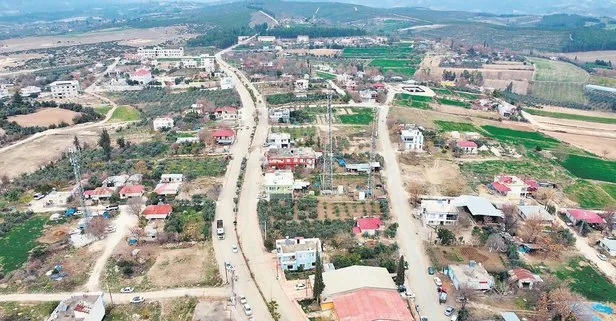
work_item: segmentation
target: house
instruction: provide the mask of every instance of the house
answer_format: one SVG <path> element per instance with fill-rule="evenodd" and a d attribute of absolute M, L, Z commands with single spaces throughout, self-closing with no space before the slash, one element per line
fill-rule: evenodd
<path fill-rule="evenodd" d="M 154 118 L 153 125 L 154 130 L 158 130 L 169 129 L 173 128 L 174 124 L 174 122 L 173 118 L 167 117 L 159 117 L 155 119 Z"/>
<path fill-rule="evenodd" d="M 154 78 L 151 73 L 150 70 L 144 68 L 140 68 L 140 69 L 135 70 L 135 72 L 130 74 L 130 78 L 131 80 L 139 82 L 141 84 L 147 84 L 154 80 Z"/>
<path fill-rule="evenodd" d="M 106 187 L 98 187 L 93 190 L 89 190 L 84 192 L 84 197 L 87 198 L 97 201 L 104 200 L 111 198 L 115 191 L 114 189 Z"/>
<path fill-rule="evenodd" d="M 75 80 L 71 81 L 56 81 L 50 84 L 51 93 L 53 98 L 61 99 L 75 97 L 79 95 L 80 87 L 78 81 Z"/>
<path fill-rule="evenodd" d="M 129 175 L 124 174 L 122 175 L 110 176 L 103 180 L 102 185 L 103 187 L 116 188 L 116 189 L 120 187 L 124 186 L 129 178 Z"/>
<path fill-rule="evenodd" d="M 196 143 L 200 142 L 200 141 L 199 137 L 177 137 L 176 139 L 176 143 L 179 144 L 189 144 Z"/>
<path fill-rule="evenodd" d="M 401 144 L 406 151 L 423 151 L 424 145 L 424 137 L 422 132 L 417 128 L 413 129 L 405 129 L 401 130 L 400 138 Z"/>
<path fill-rule="evenodd" d="M 374 162 L 371 164 L 367 163 L 351 164 L 345 164 L 345 170 L 349 172 L 366 173 L 370 173 L 371 169 L 373 171 L 378 171 L 380 168 L 380 163 L 378 162 Z"/>
<path fill-rule="evenodd" d="M 602 218 L 595 212 L 590 210 L 576 209 L 564 209 L 564 213 L 569 220 L 575 225 L 582 221 L 588 224 L 604 224 L 607 222 Z"/>
<path fill-rule="evenodd" d="M 144 191 L 145 190 L 143 185 L 126 185 L 121 188 L 119 193 L 120 199 L 125 199 L 135 197 L 143 197 Z"/>
<path fill-rule="evenodd" d="M 616 239 L 612 239 L 604 238 L 599 241 L 599 247 L 606 251 L 610 256 L 616 256 Z"/>
<path fill-rule="evenodd" d="M 277 108 L 275 109 L 271 109 L 269 112 L 269 118 L 271 122 L 289 123 L 290 121 L 290 109 L 288 108 Z"/>
<path fill-rule="evenodd" d="M 267 166 L 271 169 L 294 169 L 298 166 L 311 169 L 315 168 L 316 160 L 317 159 L 315 151 L 311 148 L 305 147 L 307 148 L 284 148 L 286 149 L 275 148 L 269 149 L 266 156 L 267 160 Z"/>
<path fill-rule="evenodd" d="M 258 36 L 257 39 L 260 42 L 274 42 L 276 41 L 276 37 L 274 36 Z"/>
<path fill-rule="evenodd" d="M 293 194 L 294 179 L 292 171 L 277 171 L 265 173 L 264 182 L 264 186 L 267 197 L 268 200 L 273 199 L 281 199 L 292 198 Z"/>
<path fill-rule="evenodd" d="M 298 35 L 297 38 L 296 42 L 299 43 L 309 43 L 309 36 L 307 35 Z"/>
<path fill-rule="evenodd" d="M 36 86 L 28 86 L 20 89 L 20 95 L 23 97 L 28 97 L 33 95 L 37 95 L 41 93 L 41 88 Z"/>
<path fill-rule="evenodd" d="M 510 175 L 496 175 L 493 182 L 488 185 L 489 188 L 497 193 L 510 199 L 516 199 L 523 198 L 529 196 L 529 185 L 523 180 L 516 176 Z"/>
<path fill-rule="evenodd" d="M 501 117 L 505 118 L 509 118 L 513 115 L 514 115 L 517 110 L 517 107 L 504 101 L 500 101 L 497 107 L 498 112 Z"/>
<path fill-rule="evenodd" d="M 307 79 L 297 79 L 296 81 L 295 79 L 294 86 L 295 90 L 304 91 L 309 89 L 309 80 Z"/>
<path fill-rule="evenodd" d="M 158 195 L 177 195 L 179 192 L 179 188 L 180 190 L 181 183 L 161 183 L 157 184 L 154 190 L 154 192 Z"/>
<path fill-rule="evenodd" d="M 104 294 L 101 292 L 96 294 L 75 294 L 66 299 L 62 300 L 53 311 L 46 321 L 102 321 L 105 315 Z"/>
<path fill-rule="evenodd" d="M 353 228 L 353 233 L 358 234 L 362 234 L 366 233 L 371 236 L 376 234 L 376 232 L 380 230 L 383 224 L 380 218 L 376 217 L 370 218 L 357 218 L 355 224 Z"/>
<path fill-rule="evenodd" d="M 183 182 L 184 178 L 184 175 L 182 174 L 162 174 L 160 179 L 160 183 L 179 183 Z"/>
<path fill-rule="evenodd" d="M 517 205 L 517 211 L 518 215 L 524 220 L 530 219 L 541 220 L 542 224 L 549 225 L 553 224 L 555 219 L 554 216 L 549 213 L 543 206 L 537 205 Z"/>
<path fill-rule="evenodd" d="M 357 85 L 356 81 L 352 80 L 348 80 L 344 82 L 344 88 L 348 90 L 355 91 L 357 89 Z"/>
<path fill-rule="evenodd" d="M 214 112 L 214 114 L 216 118 L 216 120 L 237 120 L 238 118 L 238 111 L 236 107 L 230 106 L 225 106 L 223 107 L 217 107 Z"/>
<path fill-rule="evenodd" d="M 315 268 L 316 264 L 317 253 L 321 255 L 321 241 L 317 238 L 312 238 L 306 239 L 299 237 L 290 239 L 290 238 L 276 240 L 276 253 L 280 267 L 285 271 L 310 270 Z"/>
<path fill-rule="evenodd" d="M 372 89 L 379 91 L 379 92 L 384 90 L 385 89 L 385 85 L 382 83 L 379 82 L 375 83 L 371 85 Z"/>
<path fill-rule="evenodd" d="M 487 199 L 483 197 L 466 195 L 462 195 L 452 200 L 452 204 L 453 204 L 459 208 L 459 210 L 463 210 L 468 213 L 474 218 L 479 218 L 483 219 L 487 217 L 494 219 L 504 218 L 503 212 L 495 208 L 493 204 Z"/>
<path fill-rule="evenodd" d="M 377 82 L 383 81 L 385 78 L 384 76 L 380 75 L 376 75 L 371 78 L 372 81 Z"/>
<path fill-rule="evenodd" d="M 462 287 L 468 287 L 477 290 L 491 290 L 494 285 L 494 279 L 481 264 L 471 260 L 469 264 L 453 265 L 449 265 L 447 269 L 447 273 L 457 291 Z"/>
<path fill-rule="evenodd" d="M 212 135 L 215 139 L 216 143 L 223 145 L 230 145 L 234 143 L 235 139 L 235 131 L 231 129 L 221 128 L 223 129 L 217 129 L 212 132 Z"/>
<path fill-rule="evenodd" d="M 448 198 L 446 199 L 428 199 L 422 200 L 419 210 L 419 217 L 421 217 L 423 224 L 432 226 L 443 225 L 456 225 L 458 220 L 459 214 L 458 207 L 451 201 L 453 200 Z"/>
<path fill-rule="evenodd" d="M 163 58 L 180 58 L 184 56 L 184 49 L 181 47 L 176 49 L 170 48 L 165 48 L 157 47 L 149 48 L 139 47 L 136 54 L 142 58 L 150 59 Z"/>
<path fill-rule="evenodd" d="M 161 205 L 150 205 L 146 206 L 142 213 L 142 216 L 149 220 L 156 219 L 166 219 L 172 212 L 172 206 L 169 204 L 163 204 Z"/>
<path fill-rule="evenodd" d="M 266 144 L 270 147 L 277 148 L 290 148 L 291 146 L 291 137 L 289 133 L 285 133 L 281 132 L 282 133 L 270 133 L 267 138 Z"/>
<path fill-rule="evenodd" d="M 364 90 L 361 90 L 359 93 L 360 97 L 363 102 L 374 102 L 374 100 L 378 97 L 378 93 L 376 91 L 368 89 Z"/>
<path fill-rule="evenodd" d="M 363 321 L 386 320 L 403 320 L 414 321 L 413 317 L 407 306 L 407 302 L 394 290 L 387 290 L 368 288 L 362 288 L 350 292 L 334 296 L 331 300 L 333 307 L 333 313 L 339 321 Z"/>
<path fill-rule="evenodd" d="M 508 271 L 510 283 L 517 283 L 518 288 L 523 289 L 532 289 L 535 283 L 539 283 L 544 281 L 538 275 L 534 274 L 528 270 L 523 268 L 517 268 Z"/>
<path fill-rule="evenodd" d="M 473 141 L 469 141 L 461 140 L 456 143 L 457 150 L 464 154 L 477 154 L 478 152 L 477 148 L 478 148 L 477 144 Z"/>

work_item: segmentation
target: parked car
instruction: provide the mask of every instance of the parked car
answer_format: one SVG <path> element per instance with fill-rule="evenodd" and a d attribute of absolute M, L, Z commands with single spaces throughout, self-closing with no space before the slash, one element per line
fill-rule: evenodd
<path fill-rule="evenodd" d="M 421 316 L 420 319 L 420 321 L 428 321 L 428 317 L 426 316 Z"/>
<path fill-rule="evenodd" d="M 239 295 L 239 300 L 242 305 L 246 304 L 247 302 L 247 300 L 245 296 L 243 295 Z"/>
<path fill-rule="evenodd" d="M 418 313 L 420 311 L 420 307 L 417 303 L 417 305 L 415 305 L 415 309 Z"/>
<path fill-rule="evenodd" d="M 225 267 L 228 271 L 229 270 L 233 269 L 233 267 L 231 263 L 229 262 L 224 262 Z"/>
<path fill-rule="evenodd" d="M 444 313 L 446 316 L 450 316 L 454 313 L 455 309 L 454 307 L 450 306 L 448 306 L 445 311 Z"/>
<path fill-rule="evenodd" d="M 406 298 L 411 298 L 409 299 L 415 298 L 415 294 L 412 291 L 408 290 L 399 294 L 401 294 L 401 297 Z"/>
<path fill-rule="evenodd" d="M 243 307 L 244 311 L 247 316 L 251 316 L 253 313 L 253 312 L 249 304 L 244 304 Z"/>
<path fill-rule="evenodd" d="M 429 275 L 433 275 L 435 274 L 435 270 L 434 267 L 429 267 L 428 269 L 428 273 Z"/>
<path fill-rule="evenodd" d="M 451 321 L 457 321 L 458 317 L 457 313 L 456 315 L 453 315 L 450 320 Z"/>
<path fill-rule="evenodd" d="M 434 279 L 433 279 L 436 285 L 440 287 L 443 284 L 440 278 L 438 277 L 434 277 Z"/>
<path fill-rule="evenodd" d="M 106 212 L 107 211 L 114 211 L 119 209 L 119 206 L 116 204 L 112 204 L 105 207 Z"/>
<path fill-rule="evenodd" d="M 125 287 L 121 289 L 120 292 L 123 293 L 132 293 L 134 290 L 134 288 L 130 287 Z"/>
<path fill-rule="evenodd" d="M 598 254 L 597 256 L 600 260 L 605 261 L 607 261 L 607 257 L 603 254 Z"/>
<path fill-rule="evenodd" d="M 232 251 L 233 253 L 237 253 L 238 252 L 238 248 L 237 245 L 232 245 Z"/>
<path fill-rule="evenodd" d="M 144 302 L 144 300 L 143 296 L 136 296 L 132 298 L 130 302 L 134 304 L 138 304 Z"/>
<path fill-rule="evenodd" d="M 33 200 L 40 200 L 44 198 L 45 196 L 45 194 L 41 193 L 36 193 L 33 198 L 35 199 Z"/>
<path fill-rule="evenodd" d="M 306 284 L 302 283 L 297 283 L 299 284 L 295 284 L 295 289 L 297 290 L 301 290 L 306 289 Z"/>

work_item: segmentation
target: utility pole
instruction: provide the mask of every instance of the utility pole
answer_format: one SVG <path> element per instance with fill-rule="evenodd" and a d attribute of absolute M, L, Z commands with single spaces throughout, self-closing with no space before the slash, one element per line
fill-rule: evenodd
<path fill-rule="evenodd" d="M 327 143 L 325 146 L 325 151 L 323 161 L 323 169 L 321 183 L 321 189 L 323 193 L 333 193 L 333 149 L 332 128 L 333 114 L 333 110 L 331 102 L 332 98 L 331 91 L 328 95 L 327 115 L 328 123 Z"/>
<path fill-rule="evenodd" d="M 80 151 L 76 148 L 69 148 L 69 157 L 75 179 L 76 181 L 77 193 L 76 197 L 78 197 L 80 205 L 83 209 L 85 222 L 86 226 L 89 222 L 91 212 L 89 210 L 86 206 L 83 194 L 84 192 L 80 170 L 81 165 L 80 164 Z"/>
<path fill-rule="evenodd" d="M 372 124 L 371 143 L 371 148 L 369 160 L 368 173 L 367 196 L 373 197 L 373 163 L 375 162 L 376 144 L 377 135 L 378 111 L 377 107 L 372 107 L 372 112 L 373 120 Z"/>
<path fill-rule="evenodd" d="M 106 282 L 107 288 L 109 294 L 110 300 L 112 307 L 114 304 L 112 294 L 110 290 L 110 288 L 108 282 Z"/>

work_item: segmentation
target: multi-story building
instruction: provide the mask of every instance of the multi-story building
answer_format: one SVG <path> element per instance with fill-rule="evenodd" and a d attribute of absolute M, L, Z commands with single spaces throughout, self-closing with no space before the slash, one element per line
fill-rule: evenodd
<path fill-rule="evenodd" d="M 256 39 L 260 42 L 274 42 L 276 41 L 276 37 L 274 36 L 260 36 Z"/>
<path fill-rule="evenodd" d="M 167 117 L 161 117 L 154 119 L 153 124 L 153 126 L 154 130 L 158 130 L 167 129 L 173 128 L 174 124 L 173 118 Z"/>
<path fill-rule="evenodd" d="M 419 211 L 419 215 L 421 218 L 424 225 L 453 225 L 457 224 L 459 214 L 457 206 L 453 204 L 451 199 L 438 199 L 434 200 L 422 200 Z"/>
<path fill-rule="evenodd" d="M 223 128 L 221 129 L 217 129 L 212 132 L 212 135 L 215 139 L 216 143 L 223 145 L 230 145 L 234 143 L 235 141 L 235 131 L 231 129 Z"/>
<path fill-rule="evenodd" d="M 270 133 L 267 138 L 267 142 L 266 142 L 269 147 L 280 148 L 290 148 L 291 146 L 291 137 L 289 133 Z"/>
<path fill-rule="evenodd" d="M 216 120 L 237 120 L 238 118 L 238 111 L 236 107 L 230 106 L 222 106 L 224 107 L 220 107 L 216 108 L 214 114 L 216 118 Z"/>
<path fill-rule="evenodd" d="M 316 160 L 316 152 L 311 148 L 286 148 L 282 149 L 277 148 L 273 149 L 269 149 L 267 153 L 267 166 L 272 169 L 294 169 L 299 166 L 312 169 L 315 168 Z"/>
<path fill-rule="evenodd" d="M 215 57 L 213 56 L 203 54 L 199 56 L 191 56 L 181 57 L 180 63 L 182 68 L 190 68 L 201 69 L 206 72 L 213 72 L 216 70 L 215 66 Z"/>
<path fill-rule="evenodd" d="M 402 146 L 403 146 L 404 150 L 417 151 L 423 151 L 424 143 L 424 137 L 422 132 L 417 128 L 408 130 L 406 129 L 401 130 L 400 138 Z"/>
<path fill-rule="evenodd" d="M 278 261 L 282 269 L 286 271 L 309 270 L 315 268 L 316 264 L 317 253 L 321 254 L 321 244 L 320 239 L 316 238 L 305 239 L 303 238 L 296 238 L 290 239 L 284 239 L 276 240 L 276 249 Z"/>
<path fill-rule="evenodd" d="M 138 55 L 142 58 L 152 59 L 161 58 L 179 58 L 184 56 L 184 50 L 182 47 L 175 49 L 164 48 L 158 47 L 149 48 L 139 47 L 138 50 Z"/>
<path fill-rule="evenodd" d="M 102 292 L 98 294 L 93 294 L 73 295 L 68 298 L 61 301 L 53 311 L 46 321 L 101 321 L 105 315 L 105 310 L 103 294 Z"/>
<path fill-rule="evenodd" d="M 273 172 L 265 173 L 264 182 L 264 186 L 266 194 L 266 198 L 269 200 L 274 199 L 285 199 L 292 198 L 293 196 L 294 177 L 292 171 L 282 171 L 278 170 Z"/>
<path fill-rule="evenodd" d="M 269 118 L 271 122 L 289 123 L 290 121 L 290 109 L 288 108 L 278 108 L 276 109 L 271 109 L 269 113 Z"/>
<path fill-rule="evenodd" d="M 309 43 L 309 36 L 307 35 L 298 35 L 297 38 L 297 43 Z"/>
<path fill-rule="evenodd" d="M 529 195 L 531 190 L 531 186 L 532 185 L 528 184 L 534 182 L 530 179 L 528 183 L 522 179 L 517 176 L 509 175 L 497 175 L 494 179 L 494 181 L 487 186 L 499 194 L 508 198 L 512 199 L 516 199 L 523 198 Z"/>
<path fill-rule="evenodd" d="M 58 81 L 54 82 L 49 85 L 51 90 L 52 96 L 54 98 L 62 99 L 66 98 L 75 97 L 79 95 L 80 87 L 79 82 L 75 80 L 71 81 Z"/>
<path fill-rule="evenodd" d="M 41 88 L 36 86 L 28 86 L 20 89 L 20 95 L 24 97 L 28 97 L 32 95 L 36 95 L 41 93 Z"/>

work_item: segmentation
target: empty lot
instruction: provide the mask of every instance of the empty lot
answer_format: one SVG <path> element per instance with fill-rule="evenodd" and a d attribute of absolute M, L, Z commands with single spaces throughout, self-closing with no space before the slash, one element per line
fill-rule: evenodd
<path fill-rule="evenodd" d="M 32 114 L 20 115 L 8 117 L 8 120 L 17 122 L 20 125 L 25 127 L 36 126 L 41 126 L 45 127 L 54 124 L 59 124 L 63 122 L 69 124 L 73 124 L 73 118 L 81 113 L 65 109 L 57 108 L 43 108 Z"/>

